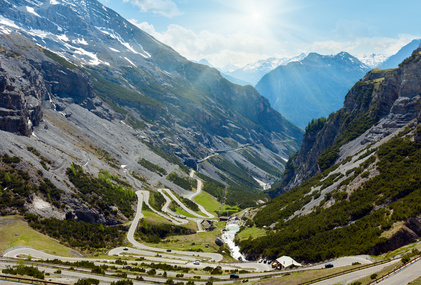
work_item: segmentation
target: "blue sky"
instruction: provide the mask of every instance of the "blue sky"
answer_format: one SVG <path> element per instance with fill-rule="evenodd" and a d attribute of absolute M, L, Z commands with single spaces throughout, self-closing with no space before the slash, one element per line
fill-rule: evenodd
<path fill-rule="evenodd" d="M 270 57 L 283 57 L 296 56 L 303 52 L 317 52 L 323 54 L 335 54 L 341 51 L 346 51 L 354 55 L 373 53 L 391 55 L 415 38 L 421 38 L 421 0 L 261 0 L 99 0 L 106 6 L 111 8 L 161 41 L 169 45 L 181 54 L 191 60 L 199 60 L 204 58 L 219 68 L 231 64 L 240 66 Z"/>

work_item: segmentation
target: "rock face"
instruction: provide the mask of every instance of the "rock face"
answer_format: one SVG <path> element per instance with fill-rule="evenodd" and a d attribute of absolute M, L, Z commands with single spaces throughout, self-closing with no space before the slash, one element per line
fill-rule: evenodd
<path fill-rule="evenodd" d="M 0 53 L 0 129 L 11 132 L 27 136 L 30 135 L 34 126 L 38 126 L 42 118 L 42 105 L 44 101 L 51 100 L 56 97 L 58 102 L 64 97 L 68 103 L 72 102 L 96 109 L 92 105 L 94 94 L 92 85 L 87 74 L 75 69 L 74 70 L 67 68 L 48 57 L 48 52 L 42 49 L 22 36 L 18 35 L 2 35 L 0 39 L 1 48 Z M 60 106 L 53 105 L 52 108 L 58 108 L 60 112 Z"/>
<path fill-rule="evenodd" d="M 217 237 L 215 240 L 215 244 L 219 245 L 217 246 L 221 246 L 225 243 L 224 242 L 221 238 Z"/>
<path fill-rule="evenodd" d="M 420 116 L 421 104 L 421 49 L 416 49 L 411 56 L 401 63 L 399 68 L 394 70 L 374 70 L 370 72 L 351 89 L 345 99 L 344 107 L 330 117 L 320 130 L 308 132 L 304 135 L 302 146 L 299 152 L 289 160 L 282 188 L 285 192 L 337 162 L 346 158 L 354 148 L 362 149 L 370 143 L 374 142 L 407 124 Z"/>
<path fill-rule="evenodd" d="M 41 105 L 48 91 L 42 79 L 42 75 L 35 69 L 31 65 L 27 60 L 21 58 L 16 54 L 11 51 L 3 49 L 0 55 L 0 60 L 1 64 L 0 71 L 0 129 L 3 130 L 16 133 L 27 136 L 31 134 L 32 127 L 38 125 L 42 117 Z"/>
<path fill-rule="evenodd" d="M 391 251 L 399 248 L 410 243 L 416 242 L 421 236 L 421 217 L 412 217 L 407 220 L 401 228 L 395 233 L 394 233 L 392 237 L 385 242 L 376 246 L 370 250 L 369 254 L 378 255 L 382 253 Z"/>

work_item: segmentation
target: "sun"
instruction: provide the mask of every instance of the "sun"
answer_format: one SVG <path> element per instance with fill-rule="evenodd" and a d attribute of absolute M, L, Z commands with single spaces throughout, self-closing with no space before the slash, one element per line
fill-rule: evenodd
<path fill-rule="evenodd" d="M 260 21 L 262 18 L 262 16 L 260 12 L 254 12 L 253 14 L 252 12 L 251 18 L 255 21 Z"/>

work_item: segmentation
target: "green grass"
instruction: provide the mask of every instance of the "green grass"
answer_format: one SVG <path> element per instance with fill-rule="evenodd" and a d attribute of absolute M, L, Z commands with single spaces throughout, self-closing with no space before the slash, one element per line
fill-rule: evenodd
<path fill-rule="evenodd" d="M 240 211 L 240 208 L 238 206 L 234 206 L 224 205 L 226 206 L 222 207 L 221 211 L 218 213 L 222 216 L 226 216 L 227 215 L 229 216 Z"/>
<path fill-rule="evenodd" d="M 163 242 L 155 244 L 156 243 L 150 243 L 146 245 L 161 248 L 170 248 L 174 250 L 182 250 L 186 251 L 193 250 L 201 250 L 204 252 L 218 252 L 219 248 L 215 243 L 215 238 L 220 236 L 221 230 L 225 227 L 225 222 L 217 222 L 215 226 L 218 228 L 213 231 L 207 232 L 202 232 L 190 235 L 178 236 L 173 236 L 169 237 Z M 206 248 L 205 244 L 209 244 L 209 248 Z"/>
<path fill-rule="evenodd" d="M 421 285 L 421 277 L 420 277 L 415 280 L 407 284 L 410 285 Z"/>
<path fill-rule="evenodd" d="M 7 249 L 18 246 L 26 246 L 45 251 L 47 253 L 62 256 L 74 256 L 70 253 L 71 249 L 62 245 L 56 240 L 40 233 L 31 228 L 20 216 L 7 216 L 0 219 L 0 251 L 4 252 Z"/>
<path fill-rule="evenodd" d="M 216 198 L 206 192 L 202 192 L 194 198 L 194 201 L 199 204 L 203 206 L 208 212 L 215 214 L 220 209 L 221 205 L 216 199 Z"/>
<path fill-rule="evenodd" d="M 236 235 L 237 238 L 241 240 L 248 239 L 249 237 L 256 238 L 264 236 L 266 236 L 266 230 L 256 227 L 251 227 L 243 230 Z"/>
<path fill-rule="evenodd" d="M 195 218 L 197 217 L 177 207 L 175 211 L 177 214 L 182 215 L 188 217 Z"/>
<path fill-rule="evenodd" d="M 142 212 L 144 216 L 144 219 L 150 224 L 163 224 L 161 223 L 168 224 L 172 224 L 170 221 L 159 215 L 155 213 L 150 210 L 146 210 L 145 208 L 142 208 Z"/>

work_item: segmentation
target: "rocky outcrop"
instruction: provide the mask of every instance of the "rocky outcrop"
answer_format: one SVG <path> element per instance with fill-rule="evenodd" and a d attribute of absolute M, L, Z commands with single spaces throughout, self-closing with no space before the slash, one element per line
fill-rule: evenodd
<path fill-rule="evenodd" d="M 42 118 L 42 103 L 50 100 L 52 108 L 63 112 L 68 104 L 76 103 L 90 110 L 102 118 L 113 119 L 111 113 L 95 95 L 93 84 L 88 73 L 82 71 L 71 65 L 65 66 L 57 62 L 58 56 L 41 48 L 20 35 L 2 35 L 0 39 L 0 129 L 21 135 L 30 136 L 33 126 L 38 126 Z"/>
<path fill-rule="evenodd" d="M 41 105 L 48 92 L 40 72 L 33 68 L 28 61 L 11 52 L 3 49 L 0 55 L 0 60 L 1 64 L 0 71 L 0 129 L 3 130 L 27 136 L 31 134 L 32 126 L 37 126 L 42 118 L 42 114 Z"/>
<path fill-rule="evenodd" d="M 395 250 L 405 245 L 416 242 L 421 236 L 421 217 L 412 217 L 408 219 L 405 223 L 397 232 L 393 234 L 393 236 L 383 243 L 377 245 L 370 250 L 367 254 L 378 255 L 387 252 Z"/>
<path fill-rule="evenodd" d="M 404 61 L 397 70 L 372 70 L 350 90 L 345 99 L 344 107 L 334 114 L 330 115 L 326 123 L 320 131 L 305 133 L 300 151 L 291 158 L 288 164 L 290 170 L 285 174 L 282 190 L 286 191 L 296 186 L 351 154 L 342 151 L 346 144 L 358 143 L 364 145 L 377 141 L 399 128 L 420 117 L 421 103 L 421 48 L 413 52 L 412 56 Z M 363 134 L 365 139 L 355 140 Z"/>

